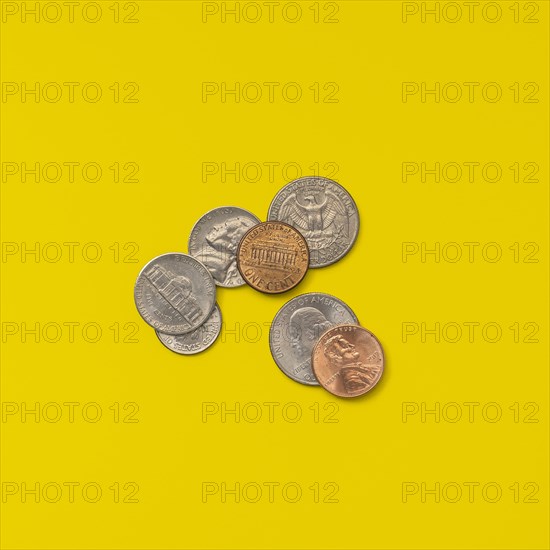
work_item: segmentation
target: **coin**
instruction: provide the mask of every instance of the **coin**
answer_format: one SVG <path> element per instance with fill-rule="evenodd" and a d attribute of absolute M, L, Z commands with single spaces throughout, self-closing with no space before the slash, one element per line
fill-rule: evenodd
<path fill-rule="evenodd" d="M 275 362 L 284 373 L 295 381 L 308 385 L 315 385 L 319 384 L 312 371 L 311 360 L 312 351 L 320 336 L 331 326 L 346 323 L 358 324 L 358 320 L 354 313 L 344 302 L 329 294 L 314 292 L 297 296 L 286 303 L 276 314 L 271 325 L 269 337 L 270 350 Z"/>
<path fill-rule="evenodd" d="M 269 208 L 267 219 L 285 222 L 299 229 L 306 239 L 310 250 L 310 268 L 321 267 L 329 265 L 341 259 L 352 247 L 357 237 L 359 226 L 359 217 L 357 207 L 352 197 L 340 184 L 327 178 L 314 176 L 316 177 L 303 177 L 289 183 L 280 190 L 273 200 Z"/>
<path fill-rule="evenodd" d="M 373 388 L 379 381 L 384 369 L 384 357 L 382 348 L 376 337 L 369 331 L 357 325 L 349 324 L 342 324 L 329 329 L 322 335 L 314 348 L 312 355 L 313 371 L 320 384 L 332 394 L 342 397 L 356 397 L 364 394 Z"/>
<path fill-rule="evenodd" d="M 279 222 L 265 222 L 252 227 L 243 237 L 239 245 L 237 253 L 237 265 L 243 279 L 255 289 L 265 293 L 274 294 L 283 292 L 295 287 L 304 277 L 309 265 L 309 252 L 306 240 L 298 231 L 288 224 Z"/>
<path fill-rule="evenodd" d="M 235 207 L 220 207 L 207 212 L 196 222 L 191 231 L 188 246 L 189 254 L 201 261 L 208 268 L 214 279 L 216 285 L 224 287 L 237 287 L 245 284 L 237 268 L 236 261 L 236 253 L 238 245 L 245 232 L 260 221 L 255 215 L 241 208 Z"/>
<path fill-rule="evenodd" d="M 204 265 L 194 258 L 186 254 L 178 253 L 168 253 L 157 257 L 150 261 L 141 271 L 136 281 L 134 295 L 136 306 L 140 314 L 146 322 L 154 328 L 165 334 L 184 334 L 192 331 L 204 323 L 211 313 L 215 304 L 216 286 L 210 273 Z"/>
<path fill-rule="evenodd" d="M 176 353 L 184 355 L 192 355 L 203 351 L 212 345 L 219 335 L 221 328 L 221 312 L 217 303 L 209 318 L 200 326 L 193 331 L 186 334 L 178 335 L 173 335 L 161 333 L 157 329 L 156 333 L 159 339 L 167 348 Z"/>

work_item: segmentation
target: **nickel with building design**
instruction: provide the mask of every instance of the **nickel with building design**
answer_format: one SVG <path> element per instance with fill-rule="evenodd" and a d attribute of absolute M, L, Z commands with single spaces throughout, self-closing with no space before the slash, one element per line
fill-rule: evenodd
<path fill-rule="evenodd" d="M 216 298 L 216 289 L 214 281 L 208 269 L 200 262 L 187 254 L 177 253 L 168 253 L 153 259 L 142 269 L 135 284 L 134 297 L 138 311 L 145 321 L 155 329 L 166 334 L 185 334 L 194 330 L 203 324 L 210 316 L 214 307 Z"/>

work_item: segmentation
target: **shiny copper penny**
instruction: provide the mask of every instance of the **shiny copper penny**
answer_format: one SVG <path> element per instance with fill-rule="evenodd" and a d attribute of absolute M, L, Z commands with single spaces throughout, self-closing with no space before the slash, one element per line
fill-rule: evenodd
<path fill-rule="evenodd" d="M 237 266 L 240 273 L 245 282 L 258 291 L 271 294 L 281 293 L 295 287 L 303 278 L 309 266 L 309 249 L 306 241 L 300 232 L 286 223 L 274 221 L 261 223 L 253 227 L 244 234 L 237 250 Z"/>
<path fill-rule="evenodd" d="M 332 394 L 341 397 L 356 397 L 364 394 L 370 390 L 380 381 L 384 368 L 384 355 L 380 343 L 372 333 L 360 326 L 351 324 L 342 324 L 331 328 L 322 334 L 312 353 L 312 365 L 314 374 L 321 385 Z"/>

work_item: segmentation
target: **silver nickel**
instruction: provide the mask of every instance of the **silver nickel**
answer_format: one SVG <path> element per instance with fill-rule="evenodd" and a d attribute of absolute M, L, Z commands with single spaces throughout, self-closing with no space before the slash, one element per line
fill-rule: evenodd
<path fill-rule="evenodd" d="M 261 222 L 256 216 L 250 212 L 241 208 L 228 206 L 216 208 L 203 215 L 195 224 L 190 234 L 188 246 L 189 254 L 201 261 L 209 270 L 213 277 L 216 285 L 223 287 L 237 287 L 245 284 L 237 268 L 236 253 L 241 238 L 250 228 Z"/>
<path fill-rule="evenodd" d="M 310 268 L 321 267 L 329 265 L 341 259 L 352 247 L 357 237 L 359 228 L 359 216 L 357 207 L 353 199 L 346 189 L 336 182 L 325 177 L 303 177 L 289 183 L 278 192 L 270 205 L 267 217 L 268 221 L 280 221 L 288 223 L 300 231 L 306 239 L 310 250 Z"/>
<path fill-rule="evenodd" d="M 186 334 L 196 329 L 208 319 L 215 305 L 216 295 L 216 287 L 213 279 L 207 268 L 195 258 L 183 253 L 168 253 L 159 256 L 150 261 L 141 271 L 136 281 L 134 292 L 135 303 L 139 313 L 147 323 L 160 332 L 167 334 Z"/>
<path fill-rule="evenodd" d="M 299 295 L 289 301 L 277 312 L 271 325 L 269 337 L 270 350 L 276 364 L 287 376 L 296 381 L 308 385 L 319 385 L 312 369 L 311 357 L 314 346 L 325 331 L 335 325 L 346 323 L 359 324 L 357 317 L 348 305 L 339 299 L 329 294 L 315 292 Z"/>
<path fill-rule="evenodd" d="M 208 319 L 201 326 L 189 333 L 181 335 L 173 335 L 161 333 L 157 329 L 156 333 L 162 344 L 172 351 L 179 354 L 186 355 L 196 354 L 205 350 L 211 346 L 215 341 L 220 333 L 222 323 L 221 312 L 217 303 L 212 313 Z"/>

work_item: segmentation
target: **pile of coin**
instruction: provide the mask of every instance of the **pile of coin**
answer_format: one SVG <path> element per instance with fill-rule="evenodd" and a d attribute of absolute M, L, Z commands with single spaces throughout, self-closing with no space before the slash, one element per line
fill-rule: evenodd
<path fill-rule="evenodd" d="M 186 355 L 197 353 L 206 349 L 215 341 L 221 330 L 221 313 L 216 301 L 216 286 L 232 288 L 246 284 L 261 292 L 274 295 L 290 290 L 300 283 L 309 269 L 330 265 L 341 259 L 352 247 L 358 234 L 359 218 L 357 207 L 351 195 L 338 183 L 323 177 L 304 177 L 288 183 L 276 195 L 269 208 L 266 222 L 262 222 L 252 213 L 238 207 L 222 207 L 209 211 L 196 222 L 190 234 L 187 254 L 177 252 L 164 254 L 153 259 L 139 272 L 134 292 L 137 309 L 145 321 L 154 328 L 160 341 L 172 351 Z M 270 329 L 270 349 L 276 363 L 285 374 L 294 380 L 307 385 L 321 385 L 330 392 L 341 397 L 352 397 L 364 394 L 377 384 L 383 372 L 384 358 L 381 345 L 373 334 L 359 325 L 357 317 L 347 305 L 333 296 L 321 293 L 310 293 L 295 297 L 284 305 L 276 315 Z"/>

